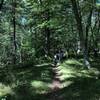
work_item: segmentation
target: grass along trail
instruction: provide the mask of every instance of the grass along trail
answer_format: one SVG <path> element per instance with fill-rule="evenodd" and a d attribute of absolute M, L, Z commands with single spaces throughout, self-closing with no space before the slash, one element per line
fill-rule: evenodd
<path fill-rule="evenodd" d="M 22 85 L 17 85 L 16 87 L 12 89 L 9 85 L 3 84 L 5 83 L 0 84 L 0 97 L 4 97 L 6 96 L 11 98 L 6 100 L 99 100 L 100 98 L 100 63 L 98 59 L 97 61 L 91 60 L 91 67 L 89 70 L 84 67 L 81 59 L 68 59 L 59 64 L 61 65 L 55 67 L 50 64 L 51 65 L 46 64 L 34 66 L 34 67 L 22 70 L 14 70 L 14 72 L 16 75 L 17 82 L 21 82 Z M 25 82 L 26 81 L 27 81 L 26 84 Z M 25 83 L 25 84 L 22 84 L 23 83 Z M 14 91 L 14 96 L 13 94 Z"/>
<path fill-rule="evenodd" d="M 57 67 L 53 67 L 52 69 L 54 73 L 54 76 L 51 86 L 52 91 L 49 93 L 48 94 L 48 99 L 46 100 L 67 100 L 65 99 L 72 100 L 99 100 L 98 98 L 100 97 L 99 94 L 100 94 L 100 90 L 99 86 L 100 82 L 99 78 L 96 77 L 99 77 L 100 72 L 100 68 L 99 68 L 95 66 L 94 67 L 94 62 L 90 62 L 92 63 L 92 67 L 89 70 L 85 68 L 80 60 L 70 59 L 68 60 L 67 60 L 62 63 L 58 66 Z M 99 63 L 98 64 L 99 66 Z"/>

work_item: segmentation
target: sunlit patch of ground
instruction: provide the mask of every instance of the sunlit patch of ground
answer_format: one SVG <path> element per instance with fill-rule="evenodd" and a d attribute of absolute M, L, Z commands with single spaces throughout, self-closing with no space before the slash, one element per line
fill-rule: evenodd
<path fill-rule="evenodd" d="M 1 83 L 0 84 L 0 97 L 1 97 L 5 96 L 9 94 L 13 94 L 13 92 L 10 86 L 7 86 Z"/>
<path fill-rule="evenodd" d="M 58 68 L 59 79 L 62 81 L 62 88 L 65 87 L 66 87 L 73 83 L 73 80 L 68 80 L 71 78 L 75 78 L 79 77 L 82 78 L 80 77 L 86 78 L 84 77 L 92 78 L 96 78 L 94 79 L 98 78 L 98 76 L 100 73 L 100 71 L 97 70 L 99 69 L 91 67 L 89 70 L 84 67 L 82 63 L 82 62 L 79 61 L 74 59 L 70 59 L 68 60 L 67 60 L 61 64 Z"/>
<path fill-rule="evenodd" d="M 68 59 L 70 60 L 66 60 L 63 64 L 70 64 L 73 65 L 71 64 L 77 65 L 81 65 L 82 67 L 83 64 L 77 60 L 75 59 Z"/>
<path fill-rule="evenodd" d="M 36 93 L 40 94 L 47 93 L 50 89 L 50 83 L 48 83 L 41 81 L 40 81 L 35 80 L 31 82 L 31 86 L 32 86 Z"/>
<path fill-rule="evenodd" d="M 29 68 L 15 71 L 16 81 L 17 84 L 13 87 L 13 91 L 12 91 L 11 87 L 3 84 L 0 84 L 0 97 L 10 94 L 12 94 L 13 92 L 14 91 L 14 99 L 9 99 L 11 100 L 53 100 L 52 98 L 54 97 L 54 94 L 57 95 L 57 98 L 61 98 L 63 99 L 53 99 L 55 100 L 67 100 L 65 99 L 72 100 L 99 100 L 100 88 L 99 90 L 100 85 L 100 81 L 99 78 L 100 74 L 99 65 L 98 63 L 92 60 L 93 64 L 90 69 L 88 69 L 83 66 L 82 59 L 81 60 L 73 59 L 69 59 L 62 62 L 58 67 L 54 67 L 50 65 L 45 64 L 41 65 L 38 65 L 33 68 L 33 66 L 30 70 Z M 51 90 L 55 88 L 53 87 L 57 87 L 58 88 L 57 91 L 53 91 Z M 48 94 L 51 98 L 51 99 L 49 99 L 46 95 Z M 57 80 L 57 81 L 55 80 L 56 78 Z M 55 75 L 54 73 L 55 71 Z M 52 97 L 51 95 L 52 93 Z M 96 98 L 98 99 L 95 99 Z"/>

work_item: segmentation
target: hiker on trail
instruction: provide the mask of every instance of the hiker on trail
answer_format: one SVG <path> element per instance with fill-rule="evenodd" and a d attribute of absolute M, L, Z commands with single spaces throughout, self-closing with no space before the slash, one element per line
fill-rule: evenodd
<path fill-rule="evenodd" d="M 55 65 L 59 64 L 59 62 L 63 59 L 65 55 L 64 56 L 64 51 L 60 49 L 59 52 L 58 50 L 54 56 L 54 63 Z"/>
<path fill-rule="evenodd" d="M 64 50 L 61 50 L 60 53 L 60 60 L 64 59 L 65 54 L 64 56 L 65 53 Z"/>
<path fill-rule="evenodd" d="M 94 51 L 94 56 L 97 57 L 98 55 L 98 50 L 99 52 L 98 48 L 95 48 Z"/>
<path fill-rule="evenodd" d="M 55 55 L 54 56 L 54 65 L 57 65 L 60 61 L 60 55 L 58 51 L 57 51 Z"/>

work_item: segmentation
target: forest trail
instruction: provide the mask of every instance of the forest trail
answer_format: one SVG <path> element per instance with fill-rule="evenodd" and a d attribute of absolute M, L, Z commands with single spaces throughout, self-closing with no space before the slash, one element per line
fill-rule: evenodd
<path fill-rule="evenodd" d="M 59 76 L 60 76 L 58 67 L 60 66 L 54 66 L 52 69 L 53 73 L 53 77 L 54 75 L 52 85 L 51 87 L 53 91 L 55 91 L 61 88 L 61 82 Z"/>
<path fill-rule="evenodd" d="M 58 66 L 53 66 L 50 62 L 50 64 L 45 63 L 40 65 L 36 65 L 33 69 L 33 66 L 31 69 L 31 67 L 27 69 L 14 70 L 14 71 L 16 74 L 16 79 L 22 79 L 20 80 L 19 81 L 19 85 L 12 89 L 9 85 L 9 87 L 4 84 L 1 84 L 0 92 L 3 93 L 9 92 L 5 95 L 7 95 L 7 100 L 67 100 L 83 100 L 84 97 L 84 100 L 100 100 L 94 98 L 100 98 L 100 80 L 96 78 L 99 74 L 100 76 L 100 64 L 99 59 L 91 62 L 93 67 L 90 69 L 89 70 L 85 69 L 81 62 L 74 59 L 68 59 L 70 60 L 66 60 Z M 13 91 L 15 95 L 11 95 Z M 42 75 L 42 72 L 44 76 L 40 76 Z M 5 96 L 1 96 L 2 98 Z M 4 87 L 6 88 L 1 88 Z M 8 89 L 9 91 L 6 90 Z M 24 72 L 24 76 L 23 74 Z M 26 79 L 26 83 L 25 81 Z M 98 63 L 95 63 L 96 62 Z"/>
<path fill-rule="evenodd" d="M 62 86 L 60 78 L 59 68 L 58 64 L 57 66 L 52 66 L 53 75 L 53 79 L 50 87 L 51 88 L 51 92 L 46 95 L 50 98 L 47 100 L 61 100 L 63 99 L 59 98 L 58 92 L 61 88 Z"/>

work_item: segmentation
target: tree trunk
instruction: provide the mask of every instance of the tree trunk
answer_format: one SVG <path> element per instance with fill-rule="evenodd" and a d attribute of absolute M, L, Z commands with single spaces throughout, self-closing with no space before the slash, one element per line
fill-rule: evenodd
<path fill-rule="evenodd" d="M 12 6 L 13 16 L 13 43 L 14 49 L 13 47 L 14 53 L 13 51 L 14 54 L 13 55 L 14 59 L 13 57 L 13 63 L 16 64 L 16 52 L 17 48 L 16 39 L 16 1 L 13 1 L 13 6 L 12 4 L 13 8 Z"/>
<path fill-rule="evenodd" d="M 50 54 L 50 29 L 48 25 L 47 24 L 44 28 L 45 34 L 45 38 L 46 42 L 45 40 L 46 44 L 46 55 L 49 56 Z M 49 21 L 50 20 L 50 16 L 49 9 L 44 12 L 45 14 L 45 21 Z"/>
<path fill-rule="evenodd" d="M 1 10 L 4 2 L 4 0 L 1 0 L 0 6 L 0 10 Z"/>
<path fill-rule="evenodd" d="M 85 45 L 85 50 L 86 54 L 85 52 L 86 56 L 85 54 L 87 60 L 89 55 L 88 52 L 88 39 L 89 33 L 89 29 L 91 26 L 91 21 L 93 8 L 92 8 L 88 17 L 87 22 L 86 28 L 86 32 Z"/>
<path fill-rule="evenodd" d="M 46 44 L 46 53 L 48 57 L 50 53 L 50 30 L 47 26 L 45 29 L 46 38 L 45 36 Z"/>
<path fill-rule="evenodd" d="M 73 10 L 77 24 L 77 26 L 79 33 L 80 40 L 81 44 L 80 42 L 83 53 L 84 59 L 84 65 L 88 68 L 90 68 L 90 64 L 88 60 L 88 56 L 86 52 L 87 52 L 85 46 L 85 40 L 84 33 L 83 29 L 82 22 L 81 14 L 79 13 L 78 6 L 76 0 L 71 0 L 72 5 L 73 9 Z"/>
<path fill-rule="evenodd" d="M 51 31 L 48 25 L 46 24 L 44 27 L 43 32 L 44 30 L 45 36 L 45 56 L 49 56 L 50 54 L 50 35 Z M 42 16 L 43 20 L 43 21 L 47 21 L 47 23 L 50 19 L 50 11 L 51 10 L 47 9 L 43 12 L 43 18 Z M 43 1 L 42 0 L 38 0 L 39 3 L 42 7 L 43 5 Z M 49 3 L 46 4 L 49 5 Z"/>

